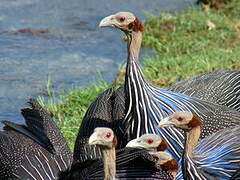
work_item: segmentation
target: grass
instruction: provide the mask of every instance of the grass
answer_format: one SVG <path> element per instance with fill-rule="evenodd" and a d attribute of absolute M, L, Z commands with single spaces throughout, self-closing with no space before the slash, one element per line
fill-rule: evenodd
<path fill-rule="evenodd" d="M 177 81 L 184 79 L 206 72 L 213 71 L 219 69 L 240 69 L 240 1 L 233 0 L 219 8 L 203 10 L 199 9 L 190 9 L 186 11 L 172 14 L 162 13 L 156 17 L 149 17 L 145 23 L 145 31 L 143 45 L 156 51 L 156 56 L 143 58 L 143 69 L 147 79 L 157 86 L 162 87 L 169 86 Z M 68 90 L 58 97 L 59 101 L 57 101 L 50 87 L 47 88 L 50 95 L 49 101 L 45 101 L 40 97 L 40 102 L 58 119 L 59 126 L 65 137 L 68 141 L 71 148 L 73 147 L 78 129 L 85 112 L 92 101 L 102 92 L 111 86 L 102 80 L 100 83 L 84 88 L 82 87 Z"/>
<path fill-rule="evenodd" d="M 184 79 L 206 72 L 213 71 L 217 69 L 239 69 L 240 67 L 239 59 L 240 51 L 240 1 L 232 0 L 231 3 L 226 4 L 222 9 L 211 9 L 207 11 L 196 9 L 190 9 L 182 13 L 178 13 L 173 15 L 165 13 L 158 17 L 149 17 L 145 24 L 145 31 L 143 45 L 156 50 L 156 57 L 146 58 L 144 63 L 145 73 L 148 79 L 160 86 L 168 86 L 179 80 Z M 211 25 L 216 27 L 210 29 Z"/>

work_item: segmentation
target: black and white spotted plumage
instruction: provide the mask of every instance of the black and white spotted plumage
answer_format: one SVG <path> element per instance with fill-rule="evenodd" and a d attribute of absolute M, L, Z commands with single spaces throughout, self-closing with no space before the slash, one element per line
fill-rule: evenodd
<path fill-rule="evenodd" d="M 189 79 L 178 82 L 169 88 L 167 89 L 169 90 L 184 94 L 189 96 L 194 97 L 221 105 L 227 106 L 232 108 L 238 111 L 240 110 L 240 71 L 238 70 L 219 70 L 215 71 L 206 73 L 193 77 Z"/>
<path fill-rule="evenodd" d="M 11 179 L 13 175 L 16 179 L 26 179 L 49 180 L 59 179 L 61 173 L 68 170 L 71 166 L 73 158 L 72 159 L 72 154 L 67 144 L 60 131 L 51 117 L 37 102 L 36 100 L 31 99 L 29 102 L 31 108 L 22 109 L 22 114 L 25 119 L 26 125 L 20 125 L 12 122 L 6 121 L 2 121 L 5 125 L 4 130 L 0 135 L 0 166 L 1 164 L 0 177 L 7 179 Z"/>
<path fill-rule="evenodd" d="M 183 155 L 178 172 L 176 179 L 179 180 L 185 179 L 188 180 L 200 180 L 229 179 L 236 174 L 237 170 L 240 169 L 240 126 L 233 128 L 227 128 L 219 131 L 201 140 L 193 151 L 191 157 L 185 150 Z M 185 147 L 187 146 L 185 143 Z"/>
<path fill-rule="evenodd" d="M 93 102 L 85 116 L 77 138 L 74 155 L 74 159 L 78 160 L 80 156 L 77 150 L 79 146 L 77 142 L 81 142 L 82 137 L 87 138 L 89 137 L 95 127 L 100 126 L 112 127 L 117 135 L 116 131 L 117 129 L 120 133 L 119 139 L 125 142 L 146 133 L 154 133 L 161 136 L 168 141 L 172 155 L 179 160 L 183 150 L 183 132 L 173 128 L 164 128 L 164 130 L 158 130 L 157 125 L 162 119 L 176 111 L 183 110 L 192 111 L 200 117 L 203 123 L 203 133 L 201 137 L 202 138 L 226 127 L 231 127 L 240 123 L 240 113 L 235 111 L 232 109 L 222 105 L 233 105 L 227 101 L 224 103 L 216 104 L 217 100 L 213 98 L 208 101 L 203 100 L 189 96 L 169 90 L 157 88 L 146 82 L 138 64 L 138 59 L 131 59 L 130 55 L 135 54 L 131 57 L 138 57 L 138 53 L 136 53 L 140 47 L 138 43 L 138 47 L 131 52 L 128 52 L 128 61 L 124 88 L 119 88 L 124 92 L 119 94 L 122 101 L 115 101 L 118 95 L 114 93 L 118 90 L 109 89 L 99 96 L 95 102 Z M 132 28 L 133 31 L 122 30 L 127 34 L 129 40 L 128 44 L 128 48 L 130 47 L 132 42 L 139 43 L 142 39 L 134 39 L 130 33 L 140 33 L 134 30 L 138 28 Z M 229 87 L 230 89 L 235 86 L 226 86 L 223 84 L 216 83 L 221 76 L 219 75 L 212 84 L 206 83 L 209 87 L 205 93 L 212 93 L 211 85 L 215 84 L 219 87 Z M 120 119 L 115 119 L 114 112 L 116 103 L 120 105 L 117 111 L 121 113 Z M 99 117 L 93 112 L 98 112 L 104 116 Z M 222 91 L 222 95 L 217 96 L 220 97 L 225 96 L 225 91 Z M 230 84 L 239 83 L 229 81 Z M 94 116 L 89 116 L 92 112 Z M 109 117 L 113 118 L 109 122 Z"/>
<path fill-rule="evenodd" d="M 90 154 L 91 157 L 100 157 L 100 151 L 93 147 L 83 146 L 87 140 L 90 135 L 96 127 L 101 126 L 110 127 L 112 122 L 116 120 L 116 122 L 120 123 L 125 115 L 125 94 L 124 89 L 125 88 L 121 87 L 117 89 L 111 88 L 105 91 L 100 95 L 97 98 L 90 106 L 83 119 L 76 141 L 74 153 L 74 158 L 83 161 L 87 159 L 86 152 L 93 152 L 93 155 Z M 234 96 L 237 101 L 238 99 L 238 92 L 233 90 L 237 90 L 238 85 L 238 81 L 230 81 L 229 78 L 234 76 L 240 73 L 240 71 L 225 70 L 221 70 L 203 74 L 187 80 L 181 81 L 177 83 L 168 89 L 174 91 L 179 92 L 192 97 L 196 97 L 200 99 L 206 100 L 205 104 L 211 104 L 213 103 L 226 106 L 233 107 L 226 100 L 229 95 L 224 93 L 227 91 L 233 91 L 235 92 L 230 96 Z M 206 131 L 211 131 L 215 129 L 214 124 L 214 119 L 218 119 L 220 115 L 214 114 L 213 114 L 203 118 L 208 119 L 209 125 L 205 127 Z M 215 127 L 218 129 L 224 128 L 228 124 L 228 120 L 226 123 Z M 225 113 L 221 113 L 227 118 L 231 118 L 228 114 L 224 109 Z M 124 140 L 123 147 L 128 140 Z M 220 112 L 222 107 L 220 109 L 215 111 Z M 220 83 L 219 79 L 223 82 L 225 83 Z M 224 88 L 227 88 L 227 90 L 223 91 Z M 115 132 L 119 129 L 115 128 Z M 124 127 L 123 125 L 118 127 Z M 217 94 L 214 93 L 216 90 Z M 122 132 L 121 128 L 119 131 Z M 113 117 L 111 120 L 111 115 Z"/>
<path fill-rule="evenodd" d="M 138 64 L 139 60 L 135 58 L 131 60 L 128 55 L 128 63 L 126 72 L 125 85 L 117 89 L 110 88 L 101 94 L 90 106 L 82 122 L 76 142 L 74 153 L 74 159 L 81 159 L 81 153 L 87 152 L 79 145 L 82 145 L 82 138 L 88 138 L 94 128 L 100 126 L 111 127 L 121 139 L 121 143 L 119 147 L 123 147 L 127 141 L 145 133 L 155 133 L 165 138 L 167 137 L 172 150 L 175 143 L 177 149 L 182 149 L 183 136 L 181 132 L 172 128 L 166 128 L 163 132 L 159 133 L 156 124 L 163 118 L 176 111 L 183 110 L 189 110 L 200 116 L 204 123 L 202 138 L 220 129 L 233 126 L 239 123 L 239 114 L 230 108 L 239 110 L 239 82 L 240 71 L 222 70 L 204 74 L 178 83 L 167 89 L 160 89 L 148 84 L 145 80 Z M 173 152 L 179 159 L 181 153 Z M 135 51 L 135 57 L 139 57 Z M 142 42 L 138 38 L 137 42 Z M 128 38 L 132 41 L 132 37 Z"/>
<path fill-rule="evenodd" d="M 92 160 L 101 158 L 101 153 L 99 148 L 95 146 L 88 145 L 88 140 L 89 136 L 93 133 L 93 130 L 97 127 L 107 127 L 112 128 L 118 139 L 118 146 L 121 147 L 121 144 L 126 144 L 125 139 L 124 141 L 123 133 L 121 129 L 121 124 L 123 117 L 124 119 L 125 111 L 124 113 L 125 107 L 124 100 L 123 88 L 114 89 L 113 88 L 108 89 L 98 96 L 96 100 L 91 104 L 86 113 L 81 124 L 75 144 L 74 151 L 74 160 L 84 162 L 88 160 Z"/>
<path fill-rule="evenodd" d="M 116 152 L 116 179 L 121 180 L 171 180 L 174 178 L 173 177 L 169 172 L 163 171 L 160 167 L 155 165 L 155 160 L 147 151 L 138 149 L 126 150 L 128 149 L 121 149 Z M 103 164 L 102 160 L 98 160 L 94 162 L 89 166 L 85 168 L 80 171 L 78 171 L 79 169 L 78 164 L 75 164 L 76 168 L 73 167 L 72 173 L 68 173 L 71 175 L 65 180 L 69 180 L 74 178 L 75 177 L 79 177 L 79 179 L 84 180 L 99 180 L 103 179 L 104 175 L 103 168 Z"/>
<path fill-rule="evenodd" d="M 126 89 L 128 109 L 124 122 L 128 127 L 126 130 L 126 136 L 128 136 L 129 140 L 140 136 L 146 133 L 154 133 L 164 138 L 168 143 L 170 147 L 170 151 L 174 158 L 179 160 L 181 156 L 183 148 L 183 133 L 175 128 L 169 128 L 159 129 L 157 126 L 162 119 L 177 111 L 190 111 L 196 114 L 201 118 L 203 126 L 201 137 L 201 139 L 221 129 L 234 126 L 240 124 L 240 113 L 228 107 L 219 105 L 182 94 L 167 90 L 155 87 L 146 82 L 137 61 L 129 59 L 127 67 L 125 89 Z"/>

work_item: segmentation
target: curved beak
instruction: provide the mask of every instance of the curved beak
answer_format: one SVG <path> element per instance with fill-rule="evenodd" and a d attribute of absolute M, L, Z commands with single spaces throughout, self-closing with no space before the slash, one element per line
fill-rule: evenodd
<path fill-rule="evenodd" d="M 141 146 L 138 141 L 137 139 L 132 139 L 134 140 L 129 141 L 126 146 L 126 148 L 137 148 L 141 147 Z"/>
<path fill-rule="evenodd" d="M 100 23 L 99 22 L 99 27 L 109 27 L 113 26 L 113 23 L 114 15 L 109 15 L 111 16 L 108 16 L 102 19 Z"/>
<path fill-rule="evenodd" d="M 98 139 L 97 133 L 95 131 L 90 137 L 88 141 L 88 144 L 91 145 L 96 145 L 97 144 L 99 140 Z"/>
<path fill-rule="evenodd" d="M 166 127 L 173 126 L 172 122 L 169 120 L 169 117 L 167 117 L 162 120 L 161 121 L 158 125 L 159 129 L 160 128 Z"/>

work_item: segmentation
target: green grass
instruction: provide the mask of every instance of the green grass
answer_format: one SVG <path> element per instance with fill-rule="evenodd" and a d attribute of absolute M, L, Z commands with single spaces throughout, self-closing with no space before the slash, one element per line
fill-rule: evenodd
<path fill-rule="evenodd" d="M 210 9 L 208 12 L 197 9 L 190 9 L 184 12 L 173 15 L 165 13 L 158 17 L 149 17 L 145 24 L 145 31 L 143 45 L 156 50 L 156 56 L 152 58 L 145 58 L 144 69 L 148 79 L 160 86 L 168 86 L 179 80 L 184 79 L 206 72 L 213 71 L 219 69 L 240 69 L 239 57 L 240 53 L 240 1 L 236 0 L 232 0 L 232 2 L 226 5 L 221 9 Z M 211 21 L 216 27 L 210 30 L 209 30 L 207 22 Z"/>
<path fill-rule="evenodd" d="M 160 87 L 166 87 L 180 80 L 184 79 L 206 72 L 213 71 L 219 69 L 240 69 L 240 1 L 236 0 L 232 1 L 218 9 L 209 9 L 204 11 L 199 9 L 190 9 L 184 12 L 175 13 L 174 15 L 166 13 L 162 13 L 159 17 L 149 17 L 145 23 L 145 31 L 143 45 L 156 51 L 155 57 L 145 57 L 143 62 L 144 72 L 148 80 Z M 89 105 L 96 97 L 99 94 L 111 86 L 105 82 L 100 83 L 84 88 L 71 89 L 64 93 L 59 97 L 60 101 L 57 101 L 50 87 L 47 88 L 50 95 L 49 101 L 40 100 L 56 118 L 65 137 L 69 142 L 71 148 L 72 148 L 82 119 Z M 209 21 L 216 26 L 210 30 L 207 24 Z"/>

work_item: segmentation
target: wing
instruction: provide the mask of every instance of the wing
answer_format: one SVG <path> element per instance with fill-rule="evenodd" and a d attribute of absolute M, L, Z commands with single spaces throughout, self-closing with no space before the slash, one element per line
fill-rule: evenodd
<path fill-rule="evenodd" d="M 17 177 L 16 174 L 16 170 L 19 166 L 21 162 L 22 158 L 22 152 L 24 152 L 24 148 L 14 141 L 9 135 L 4 133 L 5 132 L 0 132 L 0 173 L 0 177 L 4 179 L 13 179 Z"/>
<path fill-rule="evenodd" d="M 240 71 L 234 70 L 217 70 L 219 71 L 210 72 L 199 75 L 189 79 L 178 82 L 169 88 L 169 90 L 185 94 L 194 97 L 221 105 L 224 105 L 235 109 L 240 112 Z"/>
<path fill-rule="evenodd" d="M 26 122 L 26 126 L 7 121 L 3 121 L 4 125 L 4 134 L 8 135 L 12 140 L 12 146 L 16 146 L 16 149 L 12 148 L 12 152 L 11 157 L 17 158 L 19 159 L 16 174 L 22 178 L 26 178 L 35 177 L 38 179 L 40 177 L 45 177 L 42 179 L 50 179 L 56 177 L 61 171 L 65 171 L 71 166 L 73 158 L 69 148 L 59 129 L 51 117 L 35 100 L 31 99 L 29 103 L 32 108 L 22 109 L 22 114 L 24 117 Z M 9 155 L 5 155 L 5 159 L 9 159 Z"/>
<path fill-rule="evenodd" d="M 20 165 L 17 170 L 17 177 L 19 177 L 19 179 L 28 179 L 55 180 L 59 179 L 60 174 L 65 171 L 69 170 L 69 164 L 72 164 L 71 163 L 70 159 L 64 159 L 64 157 L 60 156 L 54 156 L 47 151 L 43 149 L 36 149 L 24 155 Z"/>
<path fill-rule="evenodd" d="M 35 141 L 43 147 L 47 149 L 48 149 L 49 152 L 54 153 L 53 151 L 53 147 L 48 138 L 44 136 L 36 135 L 32 132 L 30 131 L 29 130 L 26 126 L 18 124 L 13 122 L 7 121 L 1 121 L 5 126 L 4 125 L 4 130 L 9 132 L 10 131 L 17 131 L 17 132 L 25 135 Z"/>
<path fill-rule="evenodd" d="M 65 157 L 59 156 L 55 156 L 27 136 L 16 131 L 7 126 L 4 132 L 0 132 L 0 175 L 1 179 L 43 179 L 49 180 L 58 179 L 58 174 L 62 171 L 64 171 L 69 168 L 68 164 L 71 164 L 70 159 L 66 160 Z M 68 161 L 68 163 L 64 162 Z"/>
<path fill-rule="evenodd" d="M 220 131 L 216 133 L 201 140 L 194 151 L 194 159 L 197 167 L 200 167 L 202 171 L 208 173 L 217 175 L 220 178 L 228 178 L 232 176 L 236 171 L 236 170 L 240 168 L 240 140 L 239 142 L 240 136 L 240 126 L 238 126 L 234 128 L 228 128 Z"/>
<path fill-rule="evenodd" d="M 43 108 L 41 106 L 36 100 L 32 99 L 30 99 L 29 103 L 32 109 L 28 108 L 22 109 L 22 114 L 25 119 L 26 124 L 28 129 L 41 139 L 51 147 L 52 146 L 54 150 L 57 154 L 60 154 L 69 158 L 72 158 L 72 155 L 67 143 L 56 124 L 49 113 Z"/>

